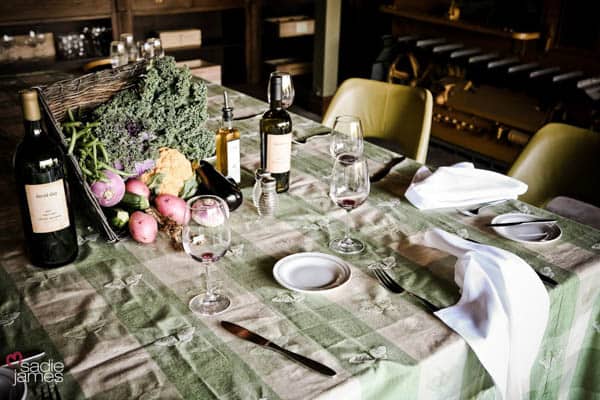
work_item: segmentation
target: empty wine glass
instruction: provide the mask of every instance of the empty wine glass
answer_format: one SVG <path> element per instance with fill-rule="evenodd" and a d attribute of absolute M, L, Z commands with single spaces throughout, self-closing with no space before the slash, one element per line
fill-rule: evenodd
<path fill-rule="evenodd" d="M 343 254 L 354 254 L 362 252 L 366 246 L 361 241 L 350 237 L 349 228 L 350 211 L 356 208 L 362 204 L 367 200 L 370 189 L 370 183 L 366 158 L 360 154 L 348 153 L 343 153 L 338 155 L 335 161 L 331 176 L 329 196 L 335 204 L 346 210 L 345 233 L 343 239 L 334 239 L 329 244 L 330 249 Z"/>
<path fill-rule="evenodd" d="M 116 68 L 128 64 L 128 56 L 126 50 L 125 44 L 121 41 L 113 41 L 110 45 L 110 55 L 112 68 Z"/>
<path fill-rule="evenodd" d="M 363 133 L 361 121 L 359 117 L 348 115 L 342 115 L 336 117 L 331 134 L 330 153 L 334 158 L 343 153 L 362 154 L 363 148 Z"/>
<path fill-rule="evenodd" d="M 182 242 L 185 252 L 205 267 L 205 277 L 206 291 L 204 295 L 199 295 L 192 298 L 189 304 L 190 310 L 201 315 L 214 315 L 222 312 L 228 308 L 231 303 L 228 297 L 216 293 L 214 287 L 209 278 L 211 265 L 218 261 L 229 249 L 231 241 L 231 233 L 228 220 L 229 214 L 229 209 L 226 203 L 219 197 L 207 195 L 193 197 L 187 201 L 185 221 L 182 232 Z"/>
<path fill-rule="evenodd" d="M 271 89 L 270 91 L 271 79 L 274 76 L 282 76 L 282 107 L 285 109 L 289 108 L 293 104 L 295 93 L 291 75 L 286 72 L 275 71 L 271 73 L 268 86 L 267 93 L 268 102 L 270 103 L 270 97 Z"/>

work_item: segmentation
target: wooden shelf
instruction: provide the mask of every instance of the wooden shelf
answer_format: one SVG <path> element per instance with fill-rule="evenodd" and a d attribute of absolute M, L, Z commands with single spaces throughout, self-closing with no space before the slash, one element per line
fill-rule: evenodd
<path fill-rule="evenodd" d="M 485 27 L 467 22 L 463 21 L 452 21 L 446 18 L 426 14 L 397 8 L 393 6 L 384 5 L 380 7 L 380 10 L 385 13 L 399 17 L 422 22 L 445 26 L 462 30 L 484 34 L 519 41 L 528 41 L 540 39 L 540 32 L 515 32 Z"/>
<path fill-rule="evenodd" d="M 109 14 L 96 14 L 98 15 L 76 16 L 52 17 L 41 19 L 35 19 L 13 20 L 4 20 L 0 21 L 0 26 L 7 26 L 30 25 L 47 24 L 56 23 L 76 21 L 87 21 L 92 20 L 111 19 L 112 16 Z"/>
<path fill-rule="evenodd" d="M 205 12 L 212 12 L 225 11 L 235 9 L 239 9 L 244 8 L 244 4 L 243 0 L 240 4 L 230 5 L 232 4 L 227 4 L 204 6 L 199 6 L 187 8 L 161 9 L 135 10 L 132 13 L 133 16 L 156 16 L 168 14 L 198 13 Z"/>
<path fill-rule="evenodd" d="M 83 66 L 90 61 L 101 59 L 107 57 L 100 57 L 84 58 L 68 60 L 60 60 L 53 57 L 48 58 L 38 59 L 29 59 L 6 63 L 0 63 L 0 74 L 11 74 L 23 72 L 30 72 L 43 69 L 46 70 L 73 71 L 83 71 Z"/>

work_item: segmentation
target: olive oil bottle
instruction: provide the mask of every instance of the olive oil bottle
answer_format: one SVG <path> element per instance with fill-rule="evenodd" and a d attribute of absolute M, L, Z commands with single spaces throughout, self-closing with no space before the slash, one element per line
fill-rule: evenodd
<path fill-rule="evenodd" d="M 238 129 L 233 126 L 233 109 L 229 104 L 227 92 L 224 92 L 224 106 L 222 109 L 222 123 L 216 135 L 216 169 L 224 175 L 233 178 L 237 184 L 241 181 L 240 161 L 240 133 Z"/>

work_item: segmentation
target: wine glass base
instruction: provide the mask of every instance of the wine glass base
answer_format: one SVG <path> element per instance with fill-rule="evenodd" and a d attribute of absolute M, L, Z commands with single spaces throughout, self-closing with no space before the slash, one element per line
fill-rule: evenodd
<path fill-rule="evenodd" d="M 329 244 L 329 248 L 334 251 L 338 253 L 345 254 L 356 254 L 360 253 L 365 250 L 365 245 L 360 241 L 356 239 L 350 238 L 345 239 L 340 239 L 332 240 Z"/>
<path fill-rule="evenodd" d="M 229 308 L 231 304 L 230 298 L 218 294 L 210 301 L 205 301 L 205 295 L 200 295 L 196 296 L 190 300 L 189 305 L 189 309 L 194 313 L 206 316 L 210 316 L 219 314 L 223 312 Z"/>

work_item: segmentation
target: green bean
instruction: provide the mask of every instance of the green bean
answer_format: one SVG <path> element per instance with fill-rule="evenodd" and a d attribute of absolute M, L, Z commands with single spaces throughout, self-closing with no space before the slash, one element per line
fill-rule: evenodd
<path fill-rule="evenodd" d="M 70 121 L 73 122 L 75 121 L 75 118 L 74 117 L 71 109 L 67 109 L 67 113 Z"/>
<path fill-rule="evenodd" d="M 102 156 L 105 162 L 109 163 L 110 162 L 108 154 L 104 146 L 100 141 L 98 144 L 98 148 L 99 148 L 102 154 Z"/>
<path fill-rule="evenodd" d="M 83 173 L 84 171 L 84 174 L 89 176 L 93 176 L 93 173 L 89 170 L 83 165 L 80 165 L 80 167 L 82 171 Z"/>
<path fill-rule="evenodd" d="M 75 131 L 74 132 L 71 138 L 68 149 L 68 154 L 72 154 L 75 146 L 76 140 L 77 139 Z"/>
<path fill-rule="evenodd" d="M 114 168 L 105 163 L 101 161 L 98 161 L 99 165 L 103 168 L 113 172 L 119 175 L 126 177 L 131 177 L 136 176 L 133 174 L 129 174 L 127 173 Z"/>
<path fill-rule="evenodd" d="M 94 169 L 97 170 L 98 168 L 97 151 L 97 149 L 95 143 L 92 144 L 93 159 L 94 165 Z M 94 142 L 98 141 L 95 138 Z"/>

